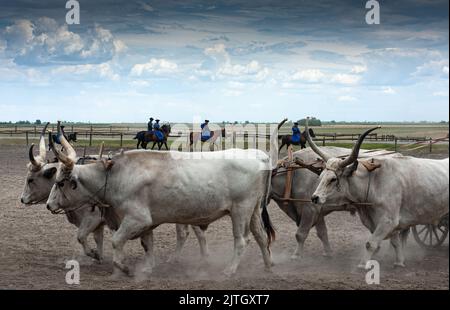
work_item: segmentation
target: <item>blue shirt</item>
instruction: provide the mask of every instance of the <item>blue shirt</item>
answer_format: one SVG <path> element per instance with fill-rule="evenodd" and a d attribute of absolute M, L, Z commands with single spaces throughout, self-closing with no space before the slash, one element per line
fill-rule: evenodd
<path fill-rule="evenodd" d="M 300 135 L 301 133 L 299 128 L 295 126 L 293 127 L 292 128 L 293 135 Z"/>

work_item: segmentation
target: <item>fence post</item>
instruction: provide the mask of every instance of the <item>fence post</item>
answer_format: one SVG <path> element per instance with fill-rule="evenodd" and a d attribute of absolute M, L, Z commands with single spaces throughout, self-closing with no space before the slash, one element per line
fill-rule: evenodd
<path fill-rule="evenodd" d="M 432 153 L 432 139 L 430 136 L 429 141 L 429 152 Z"/>
<path fill-rule="evenodd" d="M 394 146 L 395 144 L 394 149 L 395 153 L 397 150 L 397 137 L 395 137 L 394 140 Z"/>
<path fill-rule="evenodd" d="M 123 133 L 120 133 L 120 147 L 124 146 L 123 145 Z"/>
<path fill-rule="evenodd" d="M 34 137 L 38 136 L 37 135 L 37 126 L 34 126 Z"/>
<path fill-rule="evenodd" d="M 30 132 L 26 131 L 26 144 L 28 147 L 29 143 L 29 133 Z"/>
<path fill-rule="evenodd" d="M 325 136 L 323 136 L 322 140 L 323 138 L 322 145 L 323 146 L 325 146 Z"/>
<path fill-rule="evenodd" d="M 91 125 L 90 129 L 89 140 L 89 146 L 92 146 L 92 140 L 93 128 Z"/>
<path fill-rule="evenodd" d="M 17 132 L 17 125 L 15 125 L 15 132 Z"/>

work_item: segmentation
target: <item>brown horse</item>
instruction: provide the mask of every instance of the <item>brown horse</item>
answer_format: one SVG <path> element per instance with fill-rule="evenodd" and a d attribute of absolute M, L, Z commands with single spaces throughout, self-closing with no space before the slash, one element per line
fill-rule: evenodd
<path fill-rule="evenodd" d="M 298 142 L 292 142 L 292 135 L 285 135 L 279 136 L 279 139 L 281 139 L 281 145 L 279 148 L 279 152 L 281 151 L 282 147 L 286 145 L 286 149 L 291 145 L 300 145 L 302 150 L 303 149 L 306 148 L 306 144 L 307 138 L 306 140 L 306 135 L 305 130 L 301 135 L 300 137 L 300 141 Z M 316 136 L 315 135 L 314 131 L 310 128 L 309 131 L 310 136 L 314 138 Z"/>
<path fill-rule="evenodd" d="M 193 143 L 199 141 L 200 139 L 202 143 L 207 142 L 214 143 L 220 135 L 223 139 L 225 136 L 225 128 L 221 129 L 222 130 L 211 131 L 211 135 L 209 139 L 204 141 L 202 140 L 201 139 L 201 133 L 199 132 L 190 132 L 189 139 L 190 137 L 190 147 L 192 147 Z"/>
<path fill-rule="evenodd" d="M 171 131 L 171 127 L 170 124 L 165 124 L 161 126 L 161 130 L 164 135 L 164 139 L 160 141 L 157 136 L 154 130 L 152 131 L 139 131 L 133 139 L 137 139 L 138 140 L 137 144 L 137 148 L 138 150 L 140 145 L 143 149 L 147 149 L 147 145 L 149 142 L 153 142 L 152 149 L 151 147 L 152 151 L 157 143 L 158 145 L 158 150 L 161 150 L 162 145 L 164 145 L 166 149 L 167 150 L 168 150 L 167 139 Z"/>

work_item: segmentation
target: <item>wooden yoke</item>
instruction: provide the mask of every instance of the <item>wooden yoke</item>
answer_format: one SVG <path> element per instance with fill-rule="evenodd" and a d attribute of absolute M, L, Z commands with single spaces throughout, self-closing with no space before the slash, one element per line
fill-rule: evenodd
<path fill-rule="evenodd" d="M 292 165 L 290 165 L 285 169 L 287 170 L 286 175 L 286 180 L 284 193 L 283 198 L 285 199 L 283 203 L 283 204 L 287 206 L 289 204 L 289 200 L 291 196 L 292 185 L 293 177 L 293 169 Z M 292 146 L 291 144 L 288 148 L 288 161 L 292 163 L 293 157 L 293 153 Z"/>

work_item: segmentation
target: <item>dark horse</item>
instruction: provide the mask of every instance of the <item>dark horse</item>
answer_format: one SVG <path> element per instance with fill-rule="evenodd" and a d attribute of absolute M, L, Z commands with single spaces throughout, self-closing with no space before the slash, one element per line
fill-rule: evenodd
<path fill-rule="evenodd" d="M 190 145 L 191 147 L 194 142 L 193 139 L 194 141 L 193 135 L 194 137 L 194 132 L 190 132 L 189 139 L 190 137 Z M 218 131 L 211 131 L 211 134 L 210 139 L 216 136 L 217 135 L 219 135 L 219 133 L 215 133 Z M 220 134 L 223 139 L 225 136 L 225 128 L 222 128 Z M 203 140 L 201 138 L 201 133 L 197 133 L 198 135 L 198 139 L 202 140 L 202 141 L 202 142 L 206 142 L 208 140 Z"/>
<path fill-rule="evenodd" d="M 161 130 L 164 135 L 163 140 L 159 140 L 157 136 L 154 131 L 139 131 L 133 139 L 137 139 L 138 140 L 137 144 L 137 148 L 138 150 L 140 145 L 143 149 L 147 149 L 147 145 L 149 142 L 153 142 L 153 145 L 151 149 L 153 150 L 156 144 L 158 144 L 158 150 L 161 150 L 162 145 L 164 145 L 166 149 L 167 150 L 168 150 L 167 141 L 167 139 L 171 131 L 171 127 L 170 124 L 165 124 L 161 126 Z"/>
<path fill-rule="evenodd" d="M 301 133 L 300 140 L 299 142 L 292 142 L 292 135 L 287 135 L 279 136 L 279 139 L 281 139 L 281 145 L 279 148 L 279 152 L 281 151 L 282 147 L 286 145 L 286 149 L 287 148 L 292 144 L 293 145 L 300 145 L 302 150 L 303 149 L 306 148 L 306 144 L 307 138 L 306 140 L 306 135 L 305 131 Z M 314 132 L 310 127 L 309 132 L 310 136 L 314 138 L 315 136 Z"/>

